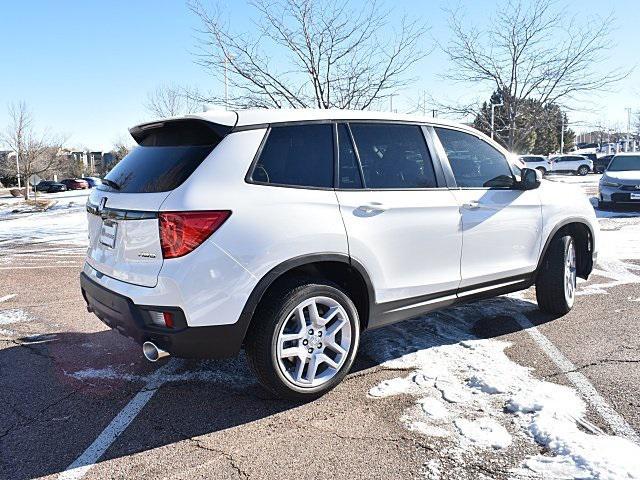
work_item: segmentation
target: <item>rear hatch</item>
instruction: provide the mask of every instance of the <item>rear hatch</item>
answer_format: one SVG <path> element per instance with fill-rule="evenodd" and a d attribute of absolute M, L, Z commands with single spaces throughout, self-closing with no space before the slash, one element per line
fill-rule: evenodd
<path fill-rule="evenodd" d="M 155 286 L 163 263 L 163 258 L 160 240 L 158 214 L 165 199 L 192 174 L 231 129 L 233 125 L 224 125 L 198 119 L 179 119 L 138 126 L 130 130 L 138 145 L 115 166 L 105 177 L 102 184 L 93 191 L 87 203 L 89 227 L 89 247 L 86 262 L 97 271 L 107 276 L 133 284 L 149 287 Z"/>

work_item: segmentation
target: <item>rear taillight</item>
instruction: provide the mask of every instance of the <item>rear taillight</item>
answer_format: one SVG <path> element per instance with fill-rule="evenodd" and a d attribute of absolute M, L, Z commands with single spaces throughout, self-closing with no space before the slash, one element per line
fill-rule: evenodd
<path fill-rule="evenodd" d="M 231 211 L 196 211 L 192 212 L 163 212 L 159 214 L 159 221 L 160 239 L 163 256 L 165 259 L 181 257 L 194 250 L 222 225 L 230 215 Z"/>

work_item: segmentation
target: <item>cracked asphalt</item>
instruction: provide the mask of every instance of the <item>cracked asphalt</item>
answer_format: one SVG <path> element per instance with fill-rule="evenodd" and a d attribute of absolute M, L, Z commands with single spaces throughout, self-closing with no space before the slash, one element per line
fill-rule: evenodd
<path fill-rule="evenodd" d="M 399 374 L 372 361 L 375 344 L 365 338 L 354 369 L 342 384 L 319 400 L 302 405 L 274 399 L 255 383 L 243 357 L 222 361 L 201 362 L 174 360 L 176 370 L 83 478 L 276 478 L 280 479 L 345 478 L 423 478 L 425 464 L 436 457 L 442 464 L 441 478 L 509 478 L 509 469 L 537 449 L 533 444 L 514 437 L 514 449 L 461 456 L 450 448 L 449 440 L 423 436 L 407 430 L 399 420 L 403 412 L 414 400 L 406 395 L 373 400 L 366 396 L 370 388 L 382 381 Z M 32 257 L 33 247 L 13 248 L 10 258 L 5 258 L 0 276 L 0 298 L 16 295 L 0 303 L 0 313 L 26 312 L 19 320 L 0 326 L 0 479 L 55 478 L 76 460 L 145 385 L 145 379 L 159 367 L 143 361 L 139 346 L 110 330 L 84 308 L 78 279 L 83 257 L 66 254 L 59 268 L 46 267 L 56 263 L 55 251 L 46 259 Z M 640 307 L 640 283 L 609 287 L 606 294 L 582 295 L 570 314 L 557 319 L 535 312 L 526 316 L 583 373 L 605 399 L 638 432 L 640 428 L 640 337 L 638 331 Z M 567 385 L 568 379 L 511 317 L 479 315 L 472 332 L 480 338 L 497 338 L 513 342 L 507 353 L 517 363 L 534 368 L 536 376 Z M 589 419 L 607 433 L 611 429 L 592 411 Z M 588 284 L 603 281 L 595 275 Z M 534 298 L 531 290 L 524 297 Z"/>

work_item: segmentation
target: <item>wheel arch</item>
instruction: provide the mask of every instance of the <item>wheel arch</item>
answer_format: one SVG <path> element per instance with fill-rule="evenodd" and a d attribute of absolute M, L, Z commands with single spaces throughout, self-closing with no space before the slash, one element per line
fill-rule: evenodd
<path fill-rule="evenodd" d="M 369 315 L 375 302 L 375 294 L 369 275 L 364 267 L 358 262 L 344 254 L 334 253 L 324 253 L 299 256 L 283 262 L 274 267 L 261 278 L 249 296 L 238 321 L 243 330 L 242 335 L 243 341 L 254 319 L 254 315 L 260 303 L 269 291 L 283 281 L 294 276 L 307 276 L 327 279 L 343 287 L 350 295 L 358 311 L 362 330 L 366 329 L 368 325 Z"/>
<path fill-rule="evenodd" d="M 567 218 L 555 226 L 547 237 L 541 253 L 536 271 L 539 272 L 546 258 L 547 250 L 553 239 L 567 234 L 572 236 L 576 243 L 577 265 L 577 274 L 580 278 L 587 279 L 593 268 L 593 253 L 595 250 L 595 240 L 594 233 L 591 227 L 587 222 L 580 218 Z"/>

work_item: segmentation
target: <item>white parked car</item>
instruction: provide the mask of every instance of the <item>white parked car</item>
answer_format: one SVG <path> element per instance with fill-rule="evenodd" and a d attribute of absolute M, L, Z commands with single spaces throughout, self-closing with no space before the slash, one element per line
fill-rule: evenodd
<path fill-rule="evenodd" d="M 525 168 L 516 176 L 503 148 L 472 128 L 416 116 L 357 111 L 305 110 L 261 110 L 232 112 L 207 112 L 140 125 L 130 130 L 139 145 L 120 162 L 91 194 L 87 203 L 90 244 L 80 283 L 88 306 L 103 322 L 138 341 L 150 361 L 168 355 L 211 358 L 235 355 L 243 347 L 260 383 L 278 395 L 296 399 L 315 398 L 335 386 L 351 368 L 363 332 L 459 303 L 520 290 L 535 284 L 539 306 L 544 311 L 562 315 L 573 307 L 577 276 L 585 278 L 591 273 L 598 241 L 598 229 L 592 206 L 574 186 L 542 181 L 538 172 Z"/>
<path fill-rule="evenodd" d="M 550 165 L 546 157 L 542 155 L 523 155 L 519 157 L 525 164 L 527 168 L 535 169 L 540 171 L 544 176 L 550 168 Z"/>
<path fill-rule="evenodd" d="M 627 205 L 640 205 L 640 153 L 632 152 L 616 154 L 604 172 L 599 183 L 599 203 L 601 208 L 613 207 L 620 204 Z"/>
<path fill-rule="evenodd" d="M 571 173 L 582 176 L 586 175 L 593 170 L 593 161 L 583 156 L 577 155 L 560 155 L 549 158 L 550 171 L 558 173 Z"/>

